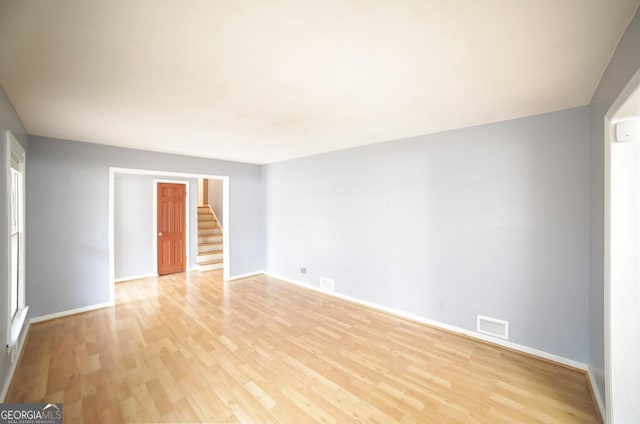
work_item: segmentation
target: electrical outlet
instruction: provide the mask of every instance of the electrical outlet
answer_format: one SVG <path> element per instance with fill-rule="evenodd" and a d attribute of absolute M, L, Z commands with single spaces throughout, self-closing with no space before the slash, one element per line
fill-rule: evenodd
<path fill-rule="evenodd" d="M 301 267 L 300 269 L 300 273 L 305 274 L 307 271 L 306 267 Z"/>
<path fill-rule="evenodd" d="M 334 290 L 334 280 L 328 278 L 320 277 L 320 288 L 327 291 L 333 292 Z"/>

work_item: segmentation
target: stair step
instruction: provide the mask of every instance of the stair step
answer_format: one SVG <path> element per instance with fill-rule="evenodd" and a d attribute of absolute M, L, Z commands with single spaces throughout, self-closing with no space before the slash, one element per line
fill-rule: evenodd
<path fill-rule="evenodd" d="M 224 265 L 222 261 L 218 262 L 212 261 L 214 262 L 204 265 L 199 265 L 197 266 L 198 270 L 202 272 L 205 271 L 209 271 L 221 269 L 225 266 Z"/>
<path fill-rule="evenodd" d="M 222 250 L 219 250 L 215 251 L 199 253 L 196 257 L 196 263 L 199 264 L 206 263 L 213 260 L 222 260 L 223 258 L 223 252 Z"/>
<path fill-rule="evenodd" d="M 200 256 L 205 256 L 213 254 L 222 254 L 223 252 L 223 250 L 221 249 L 216 249 L 218 250 L 209 251 L 201 253 L 198 253 L 197 256 L 202 257 Z"/>
<path fill-rule="evenodd" d="M 198 238 L 198 243 L 213 243 L 218 242 L 222 243 L 223 239 L 223 238 L 221 234 L 214 234 L 210 235 L 199 235 Z"/>
<path fill-rule="evenodd" d="M 215 221 L 213 215 L 202 215 L 202 214 L 198 216 L 198 222 L 204 222 Z"/>
<path fill-rule="evenodd" d="M 197 265 L 205 265 L 216 264 L 223 263 L 223 260 L 221 259 L 214 259 L 216 260 L 211 260 L 202 262 Z"/>
<path fill-rule="evenodd" d="M 222 228 L 218 225 L 217 221 L 212 221 L 214 220 L 210 221 L 198 221 L 198 228 L 201 229 L 220 228 Z"/>
<path fill-rule="evenodd" d="M 199 253 L 210 252 L 214 251 L 221 250 L 223 249 L 223 245 L 221 241 L 218 243 L 214 243 L 210 242 L 204 243 L 199 243 L 198 246 L 198 251 Z"/>
<path fill-rule="evenodd" d="M 206 236 L 218 235 L 222 235 L 222 232 L 220 228 L 199 228 L 198 231 L 198 235 L 199 237 Z"/>
<path fill-rule="evenodd" d="M 212 220 L 210 221 L 198 221 L 198 228 L 218 228 L 217 223 L 217 222 Z"/>

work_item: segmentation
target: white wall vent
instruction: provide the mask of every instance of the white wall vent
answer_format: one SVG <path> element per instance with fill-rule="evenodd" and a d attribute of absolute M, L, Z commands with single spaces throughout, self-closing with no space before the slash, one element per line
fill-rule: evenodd
<path fill-rule="evenodd" d="M 328 278 L 320 277 L 320 288 L 327 291 L 333 292 L 334 290 L 334 282 L 333 280 Z"/>
<path fill-rule="evenodd" d="M 477 331 L 480 333 L 504 339 L 509 339 L 509 326 L 508 321 L 501 320 L 484 316 L 478 315 L 477 318 Z"/>

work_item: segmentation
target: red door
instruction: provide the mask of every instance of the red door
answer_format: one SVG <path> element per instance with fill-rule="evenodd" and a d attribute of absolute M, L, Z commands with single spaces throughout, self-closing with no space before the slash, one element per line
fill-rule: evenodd
<path fill-rule="evenodd" d="M 186 271 L 186 188 L 185 184 L 157 183 L 157 233 L 158 274 L 161 275 Z"/>

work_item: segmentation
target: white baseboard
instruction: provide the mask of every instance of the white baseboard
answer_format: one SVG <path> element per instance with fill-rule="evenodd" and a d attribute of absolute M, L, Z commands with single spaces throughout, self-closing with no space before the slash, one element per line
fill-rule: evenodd
<path fill-rule="evenodd" d="M 587 365 L 583 363 L 551 353 L 490 336 L 433 320 L 417 315 L 345 295 L 333 292 L 329 292 L 313 286 L 282 276 L 268 272 L 264 272 L 264 274 L 282 281 L 338 298 L 344 300 L 379 310 L 407 319 L 418 322 L 483 341 L 535 356 L 583 371 L 587 371 Z"/>
<path fill-rule="evenodd" d="M 600 391 L 595 378 L 595 374 L 591 367 L 589 366 L 586 371 L 593 394 L 602 419 L 604 420 L 606 416 L 605 413 L 605 405 L 600 393 Z"/>
<path fill-rule="evenodd" d="M 261 270 L 262 271 L 258 271 L 250 273 L 242 274 L 230 277 L 227 281 L 228 282 L 236 280 L 238 280 L 255 276 L 263 274 L 268 275 L 266 272 Z"/>
<path fill-rule="evenodd" d="M 88 306 L 60 312 L 55 313 L 42 316 L 34 317 L 30 319 L 30 324 L 33 324 L 54 319 L 77 314 L 91 311 L 108 307 L 114 306 L 113 302 L 104 302 L 106 303 L 97 304 Z"/>
<path fill-rule="evenodd" d="M 20 360 L 25 343 L 26 338 L 28 334 L 30 327 L 30 321 L 28 321 L 23 329 L 22 333 L 19 338 L 17 344 L 12 349 L 18 349 L 15 357 L 15 361 L 11 363 L 11 364 L 2 386 L 2 390 L 0 393 L 0 398 L 1 402 L 4 402 L 18 364 Z M 9 356 L 9 361 L 11 361 Z"/>
<path fill-rule="evenodd" d="M 118 283 L 128 281 L 142 279 L 147 278 L 156 277 L 159 275 L 154 273 L 150 273 L 148 274 L 143 274 L 124 277 L 114 279 L 114 283 Z"/>

